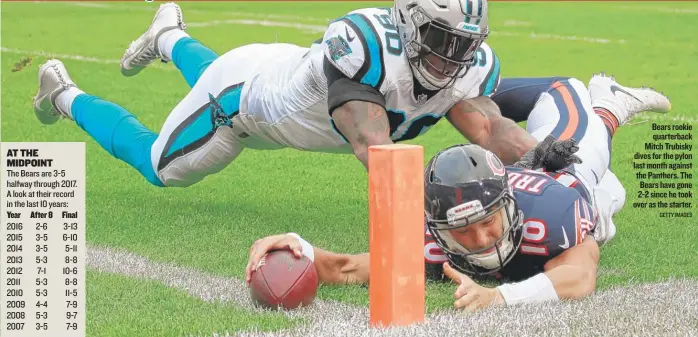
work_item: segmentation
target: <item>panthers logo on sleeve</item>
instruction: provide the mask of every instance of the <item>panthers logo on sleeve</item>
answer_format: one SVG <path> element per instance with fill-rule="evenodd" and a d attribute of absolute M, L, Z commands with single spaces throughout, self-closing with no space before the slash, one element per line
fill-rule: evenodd
<path fill-rule="evenodd" d="M 337 35 L 325 40 L 327 46 L 327 50 L 331 59 L 336 62 L 343 57 L 348 55 L 352 53 L 352 50 L 348 42 L 341 35 Z"/>
<path fill-rule="evenodd" d="M 325 51 L 326 58 L 346 76 L 356 81 L 379 90 L 383 87 L 386 75 L 385 54 L 390 52 L 392 46 L 391 41 L 385 40 L 384 27 L 377 23 L 376 17 L 387 16 L 386 11 L 379 9 L 365 9 L 352 12 L 331 22 L 323 38 L 326 42 Z M 394 40 L 399 44 L 399 37 Z"/>

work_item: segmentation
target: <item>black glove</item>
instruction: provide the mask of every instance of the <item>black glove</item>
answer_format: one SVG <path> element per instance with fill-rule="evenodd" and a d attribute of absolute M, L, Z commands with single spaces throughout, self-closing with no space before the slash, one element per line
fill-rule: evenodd
<path fill-rule="evenodd" d="M 516 167 L 524 168 L 534 170 L 542 168 L 548 171 L 556 171 L 561 170 L 570 165 L 582 163 L 581 159 L 575 155 L 579 148 L 575 140 L 571 139 L 560 141 L 556 140 L 552 135 L 549 135 L 533 149 L 529 151 L 517 162 L 512 165 Z"/>

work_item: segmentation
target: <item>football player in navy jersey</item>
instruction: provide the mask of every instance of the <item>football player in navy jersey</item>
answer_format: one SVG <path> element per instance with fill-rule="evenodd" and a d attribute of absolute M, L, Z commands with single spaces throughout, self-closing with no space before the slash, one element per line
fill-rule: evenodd
<path fill-rule="evenodd" d="M 650 89 L 635 89 L 622 86 L 612 77 L 601 74 L 593 77 L 588 88 L 575 79 L 555 78 L 538 92 L 534 90 L 517 90 L 535 85 L 534 79 L 509 88 L 519 93 L 507 99 L 536 102 L 528 116 L 527 130 L 542 142 L 512 166 L 506 166 L 492 152 L 473 144 L 451 146 L 441 151 L 430 160 L 425 171 L 425 269 L 427 278 L 439 280 L 450 279 L 459 284 L 455 292 L 454 307 L 472 311 L 492 305 L 507 305 L 581 298 L 595 291 L 600 246 L 615 236 L 615 228 L 610 218 L 621 209 L 626 193 L 621 184 L 619 190 L 603 179 L 609 166 L 611 139 L 617 128 L 638 112 L 647 110 L 663 112 L 670 110 L 670 103 L 666 97 Z M 369 282 L 369 253 L 353 255 L 330 252 L 313 246 L 297 234 L 289 233 L 262 238 L 252 245 L 246 271 L 248 282 L 258 262 L 266 252 L 276 249 L 290 249 L 298 256 L 305 255 L 314 261 L 321 282 L 347 284 Z M 571 164 L 551 171 L 543 164 L 546 151 L 570 139 L 580 142 L 577 149 L 572 150 L 562 162 Z M 504 283 L 492 288 L 481 285 L 472 280 L 493 275 Z M 578 157 L 570 156 L 575 151 Z"/>
<path fill-rule="evenodd" d="M 492 153 L 474 144 L 454 145 L 443 150 L 431 159 L 425 171 L 425 249 L 426 277 L 433 280 L 451 279 L 460 284 L 456 292 L 455 307 L 474 310 L 493 304 L 510 304 L 586 296 L 594 290 L 599 251 L 597 243 L 589 233 L 594 230 L 599 216 L 587 198 L 576 189 L 563 185 L 548 173 L 505 165 Z M 367 283 L 369 279 L 369 254 L 350 255 L 333 253 L 313 246 L 295 233 L 267 237 L 252 245 L 247 271 L 248 280 L 260 258 L 269 250 L 289 248 L 298 256 L 305 255 L 313 260 L 321 283 Z M 505 283 L 496 288 L 490 288 L 479 285 L 470 279 L 493 275 L 522 283 Z"/>

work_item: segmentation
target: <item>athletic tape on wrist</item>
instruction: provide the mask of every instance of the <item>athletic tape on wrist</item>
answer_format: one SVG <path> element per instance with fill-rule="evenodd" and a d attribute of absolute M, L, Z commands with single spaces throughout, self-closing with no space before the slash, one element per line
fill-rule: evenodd
<path fill-rule="evenodd" d="M 302 249 L 302 254 L 312 261 L 314 262 L 314 250 L 312 245 L 297 234 L 295 233 L 289 233 L 287 234 L 296 237 L 299 241 L 301 245 Z"/>
<path fill-rule="evenodd" d="M 501 294 L 507 305 L 513 305 L 523 303 L 533 303 L 549 301 L 558 301 L 559 298 L 550 279 L 543 273 L 539 273 L 539 274 L 521 282 L 516 283 L 504 284 L 497 287 Z"/>

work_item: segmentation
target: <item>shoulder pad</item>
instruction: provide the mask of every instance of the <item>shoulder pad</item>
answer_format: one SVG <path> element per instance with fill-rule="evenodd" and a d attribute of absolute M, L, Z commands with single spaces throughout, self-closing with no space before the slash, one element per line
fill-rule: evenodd
<path fill-rule="evenodd" d="M 385 69 L 383 59 L 383 51 L 382 42 L 374 26 L 365 14 L 359 11 L 354 11 L 345 16 L 335 20 L 330 24 L 323 37 L 323 45 L 325 57 L 330 62 L 346 76 L 363 84 L 379 89 L 385 78 Z"/>
<path fill-rule="evenodd" d="M 474 63 L 465 75 L 456 82 L 458 89 L 465 93 L 464 99 L 468 99 L 483 96 L 491 97 L 495 93 L 500 81 L 500 61 L 492 48 L 483 42 L 476 52 L 476 57 Z"/>

